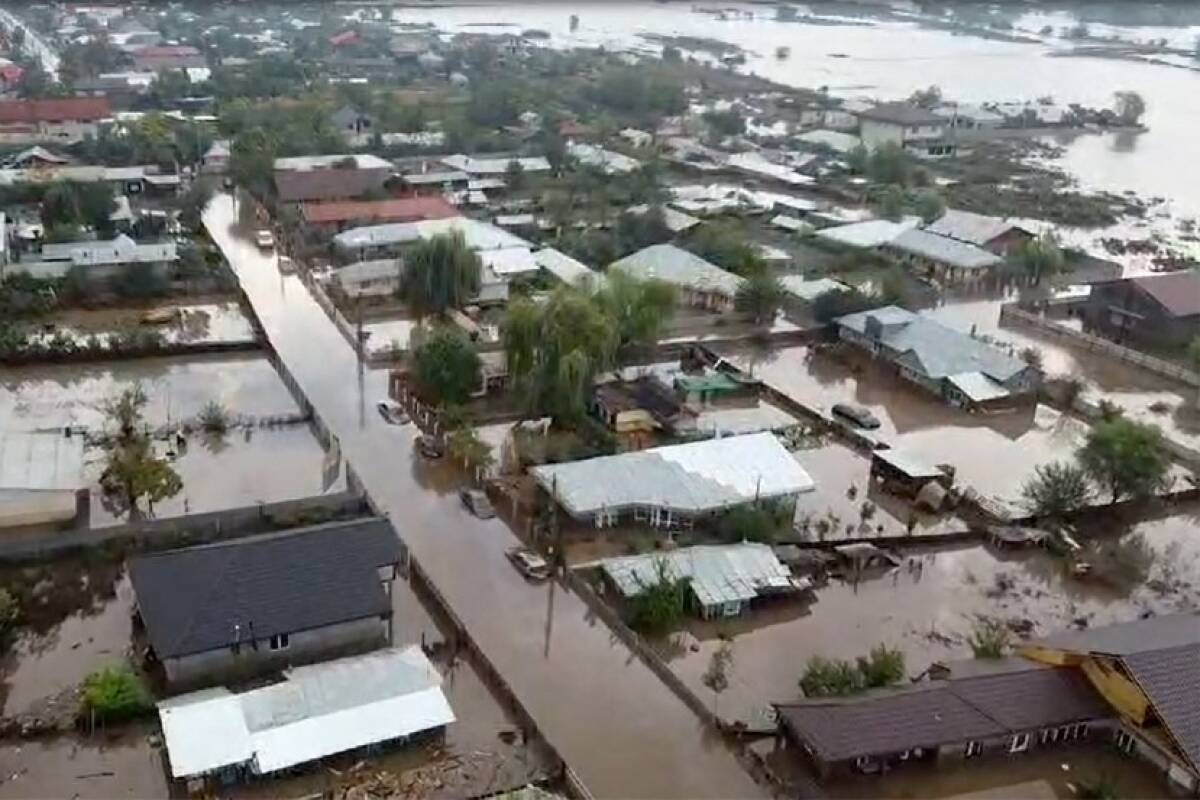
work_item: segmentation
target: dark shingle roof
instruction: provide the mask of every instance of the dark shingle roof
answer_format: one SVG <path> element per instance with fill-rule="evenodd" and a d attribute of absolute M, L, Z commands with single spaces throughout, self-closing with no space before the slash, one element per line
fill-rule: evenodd
<path fill-rule="evenodd" d="M 255 639 L 390 613 L 390 603 L 376 571 L 379 567 L 399 562 L 401 555 L 400 541 L 386 520 L 376 519 L 324 525 L 264 536 L 140 556 L 130 561 L 130 574 L 139 609 L 153 648 L 161 659 L 231 646 L 236 640 L 235 626 L 240 626 L 242 641 L 249 640 L 251 625 Z"/>
<path fill-rule="evenodd" d="M 1200 613 L 1180 613 L 1153 617 L 1081 630 L 1064 631 L 1030 643 L 1035 646 L 1047 647 L 1085 653 L 1096 653 L 1108 655 L 1122 655 L 1174 647 L 1187 644 L 1200 644 Z"/>
<path fill-rule="evenodd" d="M 1174 317 L 1184 317 L 1200 315 L 1200 272 L 1192 270 L 1183 270 L 1164 274 L 1138 277 L 1130 279 L 1135 285 L 1161 305 Z"/>
<path fill-rule="evenodd" d="M 1159 716 L 1195 768 L 1200 769 L 1200 699 L 1197 694 L 1200 689 L 1200 643 L 1124 655 L 1122 661 L 1149 698 Z"/>
<path fill-rule="evenodd" d="M 932 125 L 945 125 L 945 120 L 927 110 L 906 102 L 891 102 L 879 104 L 857 114 L 862 118 L 911 126 Z"/>
<path fill-rule="evenodd" d="M 838 700 L 817 700 L 779 706 L 780 714 L 792 731 L 826 761 L 836 761 L 921 747 L 925 748 L 1109 717 L 1113 714 L 1083 676 L 1072 668 L 1035 667 L 957 679 L 938 680 L 912 687 Z"/>
<path fill-rule="evenodd" d="M 361 197 L 371 191 L 383 187 L 391 173 L 387 170 L 337 167 L 325 169 L 276 171 L 274 177 L 278 197 L 281 202 L 292 202 L 351 199 Z"/>

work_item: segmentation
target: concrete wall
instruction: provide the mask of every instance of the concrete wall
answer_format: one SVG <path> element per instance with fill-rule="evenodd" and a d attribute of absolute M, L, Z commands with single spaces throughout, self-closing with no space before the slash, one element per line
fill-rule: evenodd
<path fill-rule="evenodd" d="M 215 685 L 276 669 L 304 664 L 383 646 L 387 643 L 387 621 L 385 617 L 369 617 L 289 634 L 289 648 L 271 651 L 268 639 L 259 639 L 256 644 L 248 642 L 240 646 L 237 652 L 231 647 L 162 660 L 169 686 L 173 691 Z"/>

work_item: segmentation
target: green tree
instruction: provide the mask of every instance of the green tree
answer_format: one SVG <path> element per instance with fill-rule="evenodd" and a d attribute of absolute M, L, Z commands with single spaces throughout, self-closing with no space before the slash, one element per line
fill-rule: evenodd
<path fill-rule="evenodd" d="M 110 216 L 117 207 L 111 185 L 103 182 L 89 184 L 63 181 L 52 184 L 43 197 L 41 208 L 41 217 L 44 225 L 48 228 L 59 225 L 85 225 L 101 231 L 111 227 Z"/>
<path fill-rule="evenodd" d="M 124 266 L 112 279 L 112 288 L 119 295 L 126 298 L 143 299 L 161 296 L 166 293 L 169 287 L 169 281 L 154 265 L 142 262 L 136 262 Z"/>
<path fill-rule="evenodd" d="M 890 648 L 881 643 L 871 649 L 866 657 L 861 656 L 856 659 L 858 669 L 863 678 L 863 683 L 866 688 L 885 687 L 899 682 L 906 677 L 905 658 L 903 652 L 896 648 Z"/>
<path fill-rule="evenodd" d="M 851 171 L 857 174 L 863 174 L 867 172 L 870 162 L 870 151 L 866 146 L 860 143 L 847 153 L 846 158 L 846 162 Z"/>
<path fill-rule="evenodd" d="M 1089 431 L 1086 441 L 1077 454 L 1081 466 L 1094 481 L 1106 489 L 1114 503 L 1125 497 L 1141 497 L 1151 495 L 1164 485 L 1171 464 L 1162 433 L 1157 426 L 1118 417 L 1112 420 L 1099 422 Z"/>
<path fill-rule="evenodd" d="M 1141 119 L 1146 110 L 1146 103 L 1141 94 L 1135 91 L 1126 90 L 1114 92 L 1115 106 L 1115 112 L 1122 123 L 1126 125 L 1138 125 Z"/>
<path fill-rule="evenodd" d="M 676 311 L 677 292 L 673 286 L 661 281 L 641 281 L 619 272 L 614 271 L 607 276 L 607 280 L 594 296 L 595 303 L 614 322 L 620 345 L 655 345 Z"/>
<path fill-rule="evenodd" d="M 527 177 L 524 169 L 520 161 L 514 158 L 507 163 L 505 172 L 506 186 L 509 191 L 518 192 L 524 189 L 527 184 Z"/>
<path fill-rule="evenodd" d="M 83 231 L 78 225 L 70 223 L 56 223 L 45 228 L 44 237 L 44 243 L 64 243 L 80 241 L 83 237 Z"/>
<path fill-rule="evenodd" d="M 878 213 L 882 218 L 893 221 L 898 221 L 903 217 L 905 209 L 905 196 L 903 190 L 897 185 L 889 185 L 881 196 L 878 207 Z"/>
<path fill-rule="evenodd" d="M 722 111 L 708 111 L 702 117 L 714 135 L 720 138 L 742 135 L 745 131 L 745 118 L 737 111 L 733 109 Z"/>
<path fill-rule="evenodd" d="M 825 292 L 815 298 L 812 304 L 812 315 L 818 322 L 827 323 L 842 316 L 855 313 L 876 307 L 880 304 L 872 297 L 856 289 L 834 290 Z"/>
<path fill-rule="evenodd" d="M 736 274 L 747 275 L 763 271 L 766 267 L 755 247 L 748 239 L 744 226 L 736 220 L 725 219 L 707 222 L 697 227 L 691 238 L 688 249 L 696 255 Z"/>
<path fill-rule="evenodd" d="M 1004 620 L 993 617 L 980 617 L 976 621 L 967 640 L 973 652 L 975 658 L 992 659 L 999 659 L 1006 655 L 1010 646 L 1011 637 L 1008 627 Z"/>
<path fill-rule="evenodd" d="M 1034 475 L 1022 486 L 1022 501 L 1029 513 L 1039 518 L 1063 520 L 1067 515 L 1086 506 L 1091 498 L 1092 491 L 1087 474 L 1080 466 L 1066 462 L 1055 462 L 1036 467 Z"/>
<path fill-rule="evenodd" d="M 421 316 L 440 315 L 450 308 L 460 308 L 479 293 L 481 282 L 482 262 L 477 254 L 469 249 L 461 232 L 442 234 L 420 242 L 407 254 L 401 288 L 401 295 L 416 314 Z"/>
<path fill-rule="evenodd" d="M 509 372 L 517 391 L 531 412 L 550 414 L 559 426 L 576 422 L 583 417 L 594 377 L 597 373 L 612 366 L 621 338 L 617 322 L 590 295 L 571 287 L 560 287 L 543 304 L 520 298 L 509 304 L 502 327 L 502 339 Z"/>
<path fill-rule="evenodd" d="M 202 214 L 212 199 L 214 192 L 212 181 L 206 178 L 198 178 L 192 182 L 188 189 L 181 197 L 179 201 L 180 211 L 180 222 L 187 228 L 193 231 L 199 231 L 202 226 Z"/>
<path fill-rule="evenodd" d="M 783 305 L 786 297 L 786 290 L 778 277 L 766 271 L 762 271 L 751 275 L 743 281 L 736 291 L 735 306 L 737 310 L 751 315 L 756 325 L 764 325 L 772 322 Z"/>
<path fill-rule="evenodd" d="M 423 396 L 440 405 L 458 405 L 466 402 L 480 383 L 480 358 L 468 339 L 457 329 L 447 325 L 435 327 L 430 335 L 423 338 L 412 353 L 413 377 L 416 386 Z"/>
<path fill-rule="evenodd" d="M 143 681 L 130 667 L 122 665 L 99 670 L 88 675 L 83 682 L 80 698 L 79 718 L 90 724 L 101 722 L 119 722 L 137 718 L 151 713 L 154 708 L 153 700 Z"/>
<path fill-rule="evenodd" d="M 259 127 L 237 135 L 231 145 L 229 165 L 229 173 L 235 182 L 260 195 L 266 195 L 271 185 L 277 147 L 275 139 L 264 128 Z"/>
<path fill-rule="evenodd" d="M 1047 231 L 1036 238 L 1029 241 L 1020 249 L 1020 261 L 1034 285 L 1039 285 L 1043 278 L 1052 276 L 1062 271 L 1064 264 L 1064 257 L 1055 235 L 1052 231 Z"/>
<path fill-rule="evenodd" d="M 448 437 L 448 451 L 451 457 L 461 461 L 465 467 L 477 470 L 485 471 L 491 468 L 495 462 L 491 447 L 481 439 L 474 428 L 463 426 L 453 430 Z"/>
<path fill-rule="evenodd" d="M 21 611 L 19 601 L 8 589 L 0 588 L 0 651 L 6 647 L 13 628 L 21 617 Z"/>
<path fill-rule="evenodd" d="M 940 193 L 933 189 L 926 189 L 917 193 L 915 204 L 917 214 L 927 223 L 933 222 L 941 217 L 946 212 L 946 205 Z"/>
<path fill-rule="evenodd" d="M 941 89 L 936 85 L 932 85 L 926 88 L 914 91 L 909 98 L 908 102 L 921 108 L 928 109 L 936 108 L 941 102 L 943 97 Z"/>
<path fill-rule="evenodd" d="M 731 642 L 726 640 L 712 653 L 708 666 L 701 677 L 702 683 L 714 692 L 714 705 L 721 694 L 728 689 L 730 682 L 729 674 L 734 665 L 734 656 Z"/>
<path fill-rule="evenodd" d="M 902 186 L 908 183 L 911 172 L 910 158 L 898 144 L 888 143 L 872 150 L 866 162 L 866 174 L 873 182 L 883 184 L 893 184 Z"/>
<path fill-rule="evenodd" d="M 1200 336 L 1196 336 L 1188 345 L 1186 351 L 1186 358 L 1194 369 L 1200 369 Z"/>
<path fill-rule="evenodd" d="M 673 580 L 667 560 L 660 557 L 655 563 L 655 576 L 651 581 L 641 582 L 641 591 L 628 601 L 626 611 L 627 620 L 631 628 L 641 633 L 656 635 L 665 633 L 676 627 L 685 616 L 689 580 L 685 579 Z"/>
<path fill-rule="evenodd" d="M 806 697 L 843 696 L 859 693 L 865 688 L 862 674 L 854 663 L 840 659 L 828 659 L 819 655 L 810 657 L 806 664 L 804 672 L 799 683 L 802 691 Z"/>
<path fill-rule="evenodd" d="M 119 510 L 135 513 L 140 500 L 145 499 L 152 512 L 154 503 L 176 495 L 182 488 L 182 480 L 168 462 L 155 454 L 149 436 L 144 429 L 142 414 L 148 398 L 140 386 L 134 386 L 109 399 L 103 405 L 108 433 L 104 440 L 105 464 L 99 481 L 106 495 Z"/>

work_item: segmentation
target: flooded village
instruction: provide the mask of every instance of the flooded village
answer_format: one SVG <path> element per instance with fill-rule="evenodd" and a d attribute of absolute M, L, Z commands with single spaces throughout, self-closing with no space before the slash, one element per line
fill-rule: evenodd
<path fill-rule="evenodd" d="M 1200 167 L 1193 155 L 1200 75 L 1200 10 L 1130 3 L 502 3 L 13 4 L 0 9 L 0 797 L 1057 798 L 1200 797 Z"/>

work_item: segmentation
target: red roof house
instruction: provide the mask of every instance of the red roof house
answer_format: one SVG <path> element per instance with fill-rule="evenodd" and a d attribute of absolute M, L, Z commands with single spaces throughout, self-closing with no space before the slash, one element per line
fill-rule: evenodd
<path fill-rule="evenodd" d="M 305 203 L 302 209 L 304 221 L 310 225 L 341 229 L 350 223 L 375 224 L 409 222 L 457 217 L 459 213 L 455 207 L 440 196 L 422 196 L 370 201 L 348 201 Z"/>

